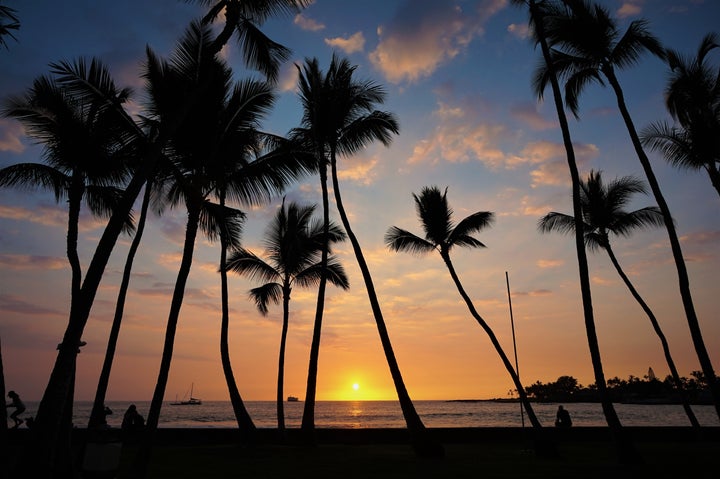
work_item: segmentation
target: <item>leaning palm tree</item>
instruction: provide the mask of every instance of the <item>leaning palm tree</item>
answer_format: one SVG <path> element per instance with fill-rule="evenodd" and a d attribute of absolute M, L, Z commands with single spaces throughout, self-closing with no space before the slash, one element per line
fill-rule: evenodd
<path fill-rule="evenodd" d="M 523 405 L 534 430 L 538 432 L 536 443 L 539 451 L 545 453 L 548 444 L 540 432 L 542 426 L 536 415 L 518 375 L 492 329 L 477 311 L 471 299 L 465 290 L 450 258 L 450 252 L 455 247 L 484 248 L 484 244 L 473 235 L 490 226 L 494 220 L 493 212 L 482 211 L 474 213 L 455 224 L 452 218 L 453 212 L 448 203 L 447 196 L 447 187 L 443 193 L 435 186 L 423 188 L 419 195 L 413 194 L 417 215 L 424 231 L 424 238 L 393 225 L 387 232 L 384 239 L 388 249 L 397 252 L 407 252 L 415 254 L 424 254 L 437 251 L 444 262 L 457 289 L 467 306 L 471 314 L 487 334 L 511 377 Z"/>
<path fill-rule="evenodd" d="M 263 73 L 269 81 L 273 82 L 277 80 L 280 65 L 290 57 L 291 51 L 286 47 L 273 41 L 265 35 L 259 28 L 268 18 L 296 13 L 311 4 L 312 0 L 256 0 L 251 2 L 244 0 L 183 0 L 190 3 L 197 3 L 210 9 L 203 18 L 203 22 L 209 24 L 215 21 L 222 13 L 225 18 L 223 27 L 214 40 L 210 52 L 217 55 L 235 33 L 243 52 L 243 58 L 248 66 Z"/>
<path fill-rule="evenodd" d="M 333 189 L 337 208 L 344 228 L 352 245 L 365 285 L 384 351 L 401 407 L 416 453 L 422 456 L 444 456 L 444 450 L 440 444 L 431 441 L 407 391 L 395 356 L 369 269 L 358 240 L 352 229 L 343 204 L 337 172 L 337 156 L 349 156 L 359 151 L 370 142 L 376 140 L 387 146 L 392 142 L 392 135 L 399 133 L 398 121 L 392 113 L 374 110 L 374 106 L 385 101 L 385 91 L 380 85 L 368 80 L 358 81 L 353 77 L 356 67 L 351 65 L 347 59 L 340 59 L 333 55 L 326 79 L 327 87 L 325 93 L 330 100 L 323 105 L 327 108 L 317 112 L 318 118 L 327 123 L 328 129 L 332 128 L 333 134 L 327 137 L 328 142 L 326 150 L 330 164 Z"/>
<path fill-rule="evenodd" d="M 640 135 L 643 145 L 660 152 L 669 163 L 680 168 L 706 171 L 716 192 L 720 195 L 720 145 L 717 140 L 720 135 L 720 73 L 706 63 L 707 55 L 719 46 L 717 34 L 712 33 L 703 37 L 695 58 L 686 58 L 675 50 L 667 50 L 667 62 L 670 68 L 670 76 L 666 90 L 666 106 L 673 119 L 678 122 L 678 127 L 671 126 L 666 122 L 657 122 L 644 129 Z"/>
<path fill-rule="evenodd" d="M 19 20 L 16 14 L 16 10 L 8 6 L 0 5 L 0 46 L 7 48 L 6 36 L 16 40 L 12 32 L 20 28 Z"/>
<path fill-rule="evenodd" d="M 214 240 L 223 231 L 229 247 L 240 247 L 231 240 L 239 238 L 239 228 L 245 215 L 240 211 L 211 201 L 218 192 L 220 177 L 225 183 L 225 172 L 230 178 L 220 189 L 247 206 L 257 205 L 268 201 L 291 181 L 306 173 L 305 167 L 290 156 L 280 156 L 273 151 L 252 161 L 250 153 L 261 151 L 260 136 L 256 131 L 260 121 L 269 112 L 274 100 L 271 88 L 262 82 L 249 81 L 232 85 L 232 70 L 216 55 L 208 54 L 211 44 L 209 27 L 193 22 L 169 62 L 161 61 L 153 54 L 149 55 L 148 65 L 153 116 L 161 123 L 175 125 L 166 151 L 174 163 L 173 181 L 163 185 L 170 207 L 184 205 L 187 213 L 186 231 L 182 256 L 172 299 L 158 378 L 148 414 L 146 430 L 133 466 L 136 475 L 141 478 L 146 474 L 170 368 L 175 333 L 184 296 L 185 285 L 190 272 L 197 233 L 202 230 Z M 234 158 L 238 160 L 229 172 L 226 163 Z"/>
<path fill-rule="evenodd" d="M 548 19 L 559 13 L 554 4 L 536 0 L 510 0 L 515 5 L 527 7 L 529 12 L 529 20 L 534 39 L 541 49 L 544 64 L 547 66 L 547 79 L 551 86 L 556 113 L 559 121 L 571 179 L 573 214 L 575 225 L 575 247 L 578 263 L 579 276 L 585 326 L 597 391 L 601 402 L 603 412 L 614 439 L 619 460 L 623 463 L 637 462 L 639 458 L 636 448 L 623 428 L 608 392 L 604 373 L 595 323 L 586 250 L 584 246 L 583 223 L 580 195 L 580 178 L 566 114 L 563 105 L 563 99 L 556 68 L 550 48 L 546 26 Z M 542 99 L 546 83 L 539 84 L 535 82 L 535 91 L 539 99 Z"/>
<path fill-rule="evenodd" d="M 331 283 L 344 289 L 349 289 L 349 282 L 341 264 L 331 257 L 324 269 L 320 259 L 320 253 L 324 248 L 324 224 L 311 220 L 316 206 L 301 206 L 291 202 L 286 209 L 284 201 L 266 232 L 264 243 L 268 262 L 247 250 L 242 248 L 232 253 L 225 266 L 226 269 L 266 283 L 250 290 L 250 296 L 263 316 L 268 315 L 268 304 L 282 301 L 283 309 L 282 329 L 278 363 L 277 406 L 278 431 L 281 437 L 285 436 L 284 399 L 283 387 L 286 341 L 289 322 L 291 292 L 294 285 L 301 287 L 310 287 L 318 284 L 321 277 L 326 277 Z M 330 224 L 330 243 L 344 241 L 345 235 L 338 226 Z"/>
<path fill-rule="evenodd" d="M 653 312 L 640 295 L 620 265 L 610 243 L 610 235 L 629 236 L 634 230 L 652 227 L 662 226 L 664 220 L 661 213 L 657 207 L 647 207 L 628 212 L 623 207 L 629 202 L 632 195 L 637 193 L 646 194 L 646 189 L 643 183 L 634 177 L 628 176 L 616 179 L 605 185 L 600 172 L 591 171 L 587 180 L 581 183 L 581 197 L 583 210 L 585 243 L 589 250 L 605 249 L 614 267 L 628 289 L 648 317 L 655 332 L 659 339 L 676 388 L 681 398 L 682 405 L 691 424 L 697 431 L 700 425 L 691 407 L 681 379 L 671 354 L 667 340 Z M 539 230 L 544 233 L 554 231 L 565 233 L 574 233 L 574 217 L 562 213 L 552 212 L 544 216 L 538 223 Z"/>
<path fill-rule="evenodd" d="M 40 76 L 25 96 L 11 97 L 4 104 L 3 115 L 15 118 L 24 123 L 29 134 L 43 144 L 46 163 L 26 163 L 9 166 L 0 172 L 0 186 L 45 187 L 53 192 L 57 201 L 67 197 L 68 211 L 67 256 L 71 267 L 70 318 L 63 340 L 58 349 L 58 358 L 36 416 L 36 425 L 28 451 L 35 459 L 31 465 L 38 470 L 50 470 L 56 466 L 56 461 L 67 459 L 66 454 L 55 454 L 56 447 L 68 447 L 64 438 L 69 439 L 69 430 L 61 434 L 60 430 L 72 426 L 62 419 L 71 415 L 75 360 L 92 299 L 101 275 L 98 267 L 106 262 L 115 240 L 124 231 L 129 231 L 131 203 L 127 197 L 130 193 L 121 189 L 131 173 L 128 160 L 135 155 L 132 140 L 137 132 L 136 125 L 121 107 L 132 91 L 117 88 L 105 67 L 97 59 L 88 63 L 81 59 L 73 64 L 66 62 L 52 64 L 53 76 Z M 104 236 L 107 255 L 99 262 L 96 256 L 87 268 L 84 280 L 77 250 L 79 213 L 84 202 L 93 214 L 109 218 L 113 227 L 112 238 Z"/>
<path fill-rule="evenodd" d="M 720 418 L 720 382 L 717 378 L 704 341 L 695 309 L 689 283 L 689 276 L 672 216 L 648 157 L 644 150 L 626 103 L 623 91 L 615 71 L 636 64 L 643 53 L 648 52 L 660 58 L 664 57 L 666 52 L 657 38 L 649 32 L 646 21 L 638 20 L 631 22 L 627 30 L 622 34 L 608 10 L 602 6 L 583 0 L 562 0 L 569 8 L 564 11 L 560 9 L 549 19 L 547 31 L 549 40 L 555 48 L 551 54 L 552 64 L 566 81 L 565 89 L 567 106 L 577 117 L 578 113 L 578 99 L 585 86 L 595 81 L 604 84 L 603 77 L 607 80 L 616 95 L 617 103 L 632 143 L 664 220 L 678 276 L 680 293 L 692 339 L 703 373 L 708 379 L 716 412 Z M 543 85 L 549 76 L 541 70 L 536 77 L 537 83 Z"/>

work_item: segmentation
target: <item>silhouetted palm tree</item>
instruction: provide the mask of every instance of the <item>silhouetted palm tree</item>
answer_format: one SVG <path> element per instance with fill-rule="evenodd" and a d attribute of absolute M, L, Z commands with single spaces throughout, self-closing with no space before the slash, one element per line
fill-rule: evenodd
<path fill-rule="evenodd" d="M 551 85 L 555 107 L 561 129 L 571 179 L 573 214 L 575 225 L 575 246 L 578 263 L 580 286 L 583 308 L 583 314 L 595 381 L 605 418 L 614 438 L 619 460 L 623 463 L 632 463 L 640 460 L 637 452 L 626 431 L 623 429 L 607 390 L 595 324 L 587 259 L 584 243 L 582 211 L 580 197 L 580 179 L 566 115 L 563 106 L 563 99 L 546 32 L 547 18 L 559 14 L 557 5 L 535 0 L 510 0 L 515 5 L 528 7 L 530 25 L 536 44 L 540 46 L 544 63 L 547 67 L 546 79 Z M 536 80 L 534 87 L 538 98 L 542 99 L 546 83 L 539 84 Z"/>
<path fill-rule="evenodd" d="M 602 248 L 606 251 L 617 272 L 631 293 L 648 317 L 661 343 L 665 357 L 686 413 L 692 425 L 697 429 L 700 425 L 690 405 L 680 377 L 671 354 L 667 340 L 653 312 L 637 291 L 621 267 L 610 244 L 610 234 L 628 236 L 637 229 L 662 226 L 663 218 L 659 209 L 654 206 L 628 212 L 623 209 L 634 193 L 647 194 L 645 187 L 639 179 L 628 176 L 616 179 L 605 186 L 602 180 L 601 172 L 590 171 L 587 181 L 581 183 L 581 197 L 583 210 L 585 243 L 588 249 L 592 251 Z M 557 231 L 563 233 L 573 233 L 575 226 L 573 217 L 557 212 L 550 212 L 539 221 L 538 226 L 541 232 Z"/>
<path fill-rule="evenodd" d="M 138 131 L 136 125 L 123 109 L 123 103 L 129 98 L 130 90 L 117 88 L 104 65 L 95 59 L 88 63 L 81 59 L 74 63 L 62 62 L 51 65 L 53 76 L 40 76 L 24 97 L 11 97 L 4 104 L 3 115 L 17 119 L 25 125 L 27 133 L 43 144 L 46 164 L 30 163 L 13 165 L 2 170 L 0 184 L 7 186 L 43 187 L 52 190 L 57 201 L 67 197 L 68 205 L 67 255 L 71 266 L 71 305 L 69 321 L 63 340 L 58 347 L 58 357 L 35 418 L 35 428 L 25 453 L 33 458 L 31 468 L 40 474 L 64 466 L 59 463 L 69 461 L 66 453 L 56 454 L 56 448 L 68 448 L 70 421 L 72 408 L 75 361 L 84 328 L 99 280 L 115 241 L 122 231 L 129 231 L 132 203 L 129 198 L 141 181 L 131 181 L 125 191 L 120 188 L 130 176 L 129 161 L 136 154 L 132 141 Z M 83 201 L 92 213 L 110 219 L 102 240 L 102 254 L 94 255 L 83 280 L 77 248 L 80 209 Z"/>
<path fill-rule="evenodd" d="M 605 7 L 583 0 L 563 0 L 571 8 L 563 14 L 553 15 L 548 28 L 548 36 L 554 46 L 563 49 L 552 51 L 552 63 L 566 81 L 566 103 L 577 116 L 578 98 L 584 87 L 594 80 L 603 84 L 602 77 L 606 79 L 615 93 L 619 109 L 644 172 L 658 206 L 662 213 L 678 275 L 679 288 L 693 343 L 703 372 L 708 379 L 716 411 L 720 418 L 720 383 L 715 374 L 702 334 L 694 306 L 689 283 L 689 277 L 678 237 L 669 207 L 663 195 L 651 164 L 645 152 L 629 112 L 615 69 L 635 65 L 643 53 L 648 52 L 660 58 L 664 58 L 665 50 L 657 39 L 647 30 L 647 22 L 640 20 L 633 21 L 622 36 L 615 21 Z M 541 71 L 538 75 L 538 83 L 545 82 L 545 76 Z"/>
<path fill-rule="evenodd" d="M 175 125 L 167 153 L 175 163 L 174 181 L 164 186 L 170 207 L 184 204 L 187 211 L 187 225 L 182 257 L 171 304 L 159 375 L 148 414 L 146 429 L 134 466 L 135 472 L 141 478 L 146 472 L 168 378 L 175 333 L 184 294 L 185 284 L 190 270 L 197 231 L 202 230 L 215 239 L 224 229 L 229 247 L 240 247 L 231 242 L 239 237 L 239 227 L 244 215 L 241 211 L 215 204 L 210 201 L 218 192 L 219 178 L 229 175 L 221 189 L 246 205 L 256 205 L 269 200 L 292 180 L 306 173 L 306 169 L 292 157 L 282 157 L 273 152 L 249 162 L 249 154 L 260 151 L 262 135 L 255 133 L 260 121 L 269 111 L 274 100 L 271 88 L 262 82 L 247 81 L 232 85 L 232 73 L 223 60 L 209 53 L 211 44 L 209 27 L 193 22 L 169 62 L 162 62 L 152 54 L 148 55 L 148 77 L 151 81 L 152 111 L 160 123 Z"/>
<path fill-rule="evenodd" d="M 349 156 L 359 151 L 372 141 L 379 141 L 387 146 L 392 142 L 392 135 L 399 133 L 398 119 L 391 113 L 373 109 L 375 105 L 383 103 L 385 99 L 385 91 L 380 85 L 368 80 L 360 81 L 353 77 L 356 67 L 351 65 L 347 59 L 341 59 L 333 55 L 326 79 L 328 89 L 324 91 L 330 100 L 325 104 L 327 110 L 317 111 L 318 117 L 333 129 L 334 134 L 327 137 L 328 143 L 326 150 L 330 163 L 333 188 L 336 205 L 344 228 L 352 245 L 365 285 L 384 351 L 401 407 L 416 453 L 422 456 L 444 456 L 444 448 L 429 438 L 405 386 L 392 346 L 369 269 L 358 240 L 351 228 L 347 214 L 343 205 L 337 171 L 337 156 Z"/>
<path fill-rule="evenodd" d="M 657 122 L 644 129 L 640 135 L 643 145 L 662 153 L 666 160 L 676 167 L 706 171 L 716 192 L 720 195 L 720 144 L 717 140 L 720 135 L 720 73 L 706 63 L 707 55 L 714 49 L 719 47 L 717 34 L 712 33 L 703 37 L 695 58 L 686 58 L 674 50 L 667 50 L 667 62 L 671 70 L 666 93 L 666 106 L 673 119 L 679 123 L 678 127 L 671 126 L 666 122 Z"/>
<path fill-rule="evenodd" d="M 333 258 L 329 258 L 325 272 L 320 261 L 321 252 L 324 248 L 324 226 L 322 222 L 311 221 L 315 206 L 301 206 L 291 202 L 286 209 L 284 201 L 266 232 L 264 243 L 268 262 L 243 248 L 232 253 L 226 264 L 226 269 L 265 283 L 249 292 L 261 314 L 267 315 L 269 303 L 278 303 L 282 300 L 283 308 L 282 328 L 278 366 L 277 403 L 278 432 L 284 437 L 285 431 L 283 384 L 286 342 L 289 320 L 289 305 L 293 286 L 308 287 L 317 285 L 321 277 L 325 276 L 331 283 L 344 289 L 349 289 L 349 283 L 342 265 Z M 345 234 L 338 226 L 330 224 L 330 243 L 336 243 L 345 240 Z"/>
<path fill-rule="evenodd" d="M 223 28 L 214 40 L 210 50 L 210 54 L 217 54 L 227 43 L 233 35 L 237 34 L 237 41 L 243 52 L 243 58 L 248 66 L 263 73 L 269 81 L 276 82 L 280 64 L 289 59 L 291 50 L 273 41 L 265 35 L 259 28 L 268 18 L 296 13 L 311 4 L 312 0 L 256 0 L 252 1 L 240 0 L 185 0 L 186 2 L 195 3 L 211 8 L 203 18 L 203 22 L 209 24 L 216 20 L 221 13 L 226 17 Z"/>
<path fill-rule="evenodd" d="M 471 314 L 487 334 L 511 377 L 533 428 L 538 431 L 542 426 L 537 417 L 517 374 L 492 329 L 477 311 L 471 299 L 462 285 L 450 257 L 450 251 L 455 247 L 484 248 L 484 244 L 472 235 L 490 226 L 494 220 L 494 213 L 483 211 L 474 213 L 455 224 L 452 217 L 453 211 L 447 202 L 447 187 L 442 194 L 436 186 L 422 188 L 419 195 L 413 194 L 417 215 L 424 231 L 424 239 L 408 231 L 395 226 L 391 227 L 385 235 L 385 242 L 389 249 L 396 252 L 407 252 L 415 254 L 424 254 L 437 251 L 444 262 L 457 289 L 467 306 Z"/>
<path fill-rule="evenodd" d="M 19 30 L 20 26 L 19 19 L 16 14 L 16 10 L 8 6 L 0 5 L 0 46 L 7 48 L 6 36 L 16 40 L 12 32 L 15 30 Z"/>

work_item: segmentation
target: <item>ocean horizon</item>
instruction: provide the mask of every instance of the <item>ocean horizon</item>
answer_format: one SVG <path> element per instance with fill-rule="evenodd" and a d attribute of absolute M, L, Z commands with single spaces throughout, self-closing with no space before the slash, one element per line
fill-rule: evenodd
<path fill-rule="evenodd" d="M 530 426 L 527 415 L 518 402 L 483 400 L 419 400 L 412 402 L 426 427 L 450 428 L 485 427 L 517 427 Z M 381 401 L 316 401 L 315 424 L 317 428 L 402 428 L 406 426 L 398 401 Z M 171 405 L 171 401 L 165 401 L 162 408 L 158 428 L 233 428 L 237 427 L 231 403 L 227 401 L 204 401 L 199 405 Z M 618 403 L 613 404 L 623 426 L 691 426 L 682 405 L 670 404 L 631 404 Z M 569 410 L 575 426 L 607 426 L 600 403 L 572 403 L 562 403 Z M 277 428 L 277 410 L 275 401 L 244 401 L 245 406 L 257 428 Z M 108 401 L 107 405 L 114 412 L 106 418 L 110 427 L 120 427 L 124 412 L 130 404 L 135 404 L 141 415 L 146 418 L 151 401 Z M 290 402 L 283 402 L 286 428 L 300 428 L 304 401 Z M 532 403 L 533 410 L 543 426 L 553 426 L 559 403 Z M 692 408 L 702 426 L 720 426 L 720 421 L 712 405 L 693 405 Z M 73 423 L 75 427 L 87 427 L 93 401 L 74 401 Z M 39 401 L 26 401 L 27 410 L 20 417 L 32 417 L 37 410 Z"/>

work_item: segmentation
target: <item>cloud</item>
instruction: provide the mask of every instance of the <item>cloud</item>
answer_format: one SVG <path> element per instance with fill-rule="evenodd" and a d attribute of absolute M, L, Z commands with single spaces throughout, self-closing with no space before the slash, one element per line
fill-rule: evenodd
<path fill-rule="evenodd" d="M 545 130 L 559 127 L 558 126 L 558 122 L 554 119 L 548 119 L 542 116 L 539 112 L 537 103 L 524 103 L 511 106 L 510 113 L 514 118 L 528 125 L 535 130 Z"/>
<path fill-rule="evenodd" d="M 432 134 L 415 145 L 412 154 L 406 163 L 411 164 L 427 163 L 436 164 L 441 160 L 456 163 L 463 163 L 472 160 L 478 160 L 490 168 L 498 168 L 507 163 L 508 159 L 505 154 L 498 146 L 499 140 L 509 135 L 505 126 L 499 123 L 492 123 L 479 120 L 487 108 L 483 101 L 476 98 L 462 99 L 456 106 L 442 100 L 433 114 L 439 121 Z"/>
<path fill-rule="evenodd" d="M 370 61 L 385 77 L 390 83 L 414 82 L 430 75 L 439 67 L 462 53 L 474 38 L 484 33 L 483 25 L 494 14 L 506 6 L 507 0 L 487 0 L 479 1 L 474 11 L 465 11 L 460 5 L 453 2 L 438 2 L 434 0 L 408 0 L 399 8 L 395 17 L 390 24 L 378 29 L 379 43 L 376 49 L 369 54 Z"/>
<path fill-rule="evenodd" d="M 22 143 L 20 138 L 25 134 L 21 124 L 18 122 L 0 118 L 0 151 L 7 151 L 15 153 L 21 153 L 25 150 L 25 146 Z"/>
<path fill-rule="evenodd" d="M 643 0 L 631 0 L 623 3 L 617 11 L 617 16 L 620 18 L 625 18 L 641 14 L 642 10 L 642 6 Z"/>
<path fill-rule="evenodd" d="M 363 33 L 359 31 L 348 38 L 337 37 L 335 38 L 327 38 L 324 40 L 326 44 L 332 47 L 342 49 L 346 54 L 350 54 L 363 51 L 365 43 L 365 39 Z"/>
<path fill-rule="evenodd" d="M 19 313 L 25 315 L 45 315 L 49 314 L 54 315 L 60 315 L 65 313 L 52 309 L 46 308 L 39 306 L 34 302 L 30 303 L 19 297 L 14 295 L 4 294 L 0 294 L 0 311 L 11 313 Z"/>
<path fill-rule="evenodd" d="M 377 171 L 375 168 L 380 160 L 375 156 L 371 158 L 359 159 L 356 157 L 343 159 L 342 168 L 338 168 L 338 178 L 341 180 L 350 180 L 366 186 L 372 184 L 377 177 Z"/>
<path fill-rule="evenodd" d="M 565 263 L 564 262 L 563 260 L 555 260 L 541 259 L 536 262 L 537 266 L 544 269 L 549 268 L 556 268 L 561 266 Z"/>
<path fill-rule="evenodd" d="M 21 270 L 32 270 L 36 269 L 47 270 L 56 270 L 65 268 L 68 264 L 66 259 L 62 258 L 47 256 L 23 255 L 0 254 L 0 265 L 5 271 L 12 270 L 16 271 Z"/>
<path fill-rule="evenodd" d="M 526 24 L 511 24 L 507 27 L 507 31 L 516 37 L 524 40 L 530 37 L 530 27 Z"/>
<path fill-rule="evenodd" d="M 571 181 L 568 169 L 566 150 L 561 143 L 546 141 L 537 141 L 529 144 L 523 149 L 520 155 L 512 158 L 511 163 L 512 167 L 522 164 L 539 165 L 530 173 L 533 187 L 541 185 L 567 185 Z M 595 144 L 573 144 L 578 169 L 599 155 L 599 150 Z"/>
<path fill-rule="evenodd" d="M 316 32 L 325 29 L 325 25 L 303 14 L 299 14 L 295 16 L 293 23 L 301 28 L 302 30 Z"/>

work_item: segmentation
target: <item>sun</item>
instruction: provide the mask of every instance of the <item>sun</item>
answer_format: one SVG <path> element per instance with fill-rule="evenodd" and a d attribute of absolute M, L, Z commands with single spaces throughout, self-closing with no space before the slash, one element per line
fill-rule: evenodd
<path fill-rule="evenodd" d="M 352 390 L 358 391 L 360 389 L 360 385 L 357 383 L 353 383 L 352 388 L 354 389 Z"/>

